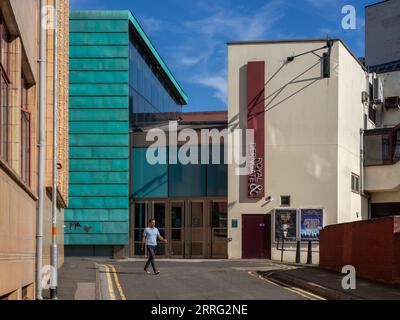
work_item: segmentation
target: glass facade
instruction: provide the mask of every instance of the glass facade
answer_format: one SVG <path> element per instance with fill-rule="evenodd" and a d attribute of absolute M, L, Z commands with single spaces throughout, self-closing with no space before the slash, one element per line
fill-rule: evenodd
<path fill-rule="evenodd" d="M 204 164 L 190 164 L 186 165 L 180 164 L 159 164 L 153 165 L 149 164 L 146 158 L 147 148 L 143 147 L 134 147 L 132 152 L 133 156 L 132 169 L 132 182 L 133 198 L 138 199 L 165 198 L 198 197 L 227 197 L 227 165 L 224 163 L 223 146 L 221 146 L 221 164 Z M 160 152 L 168 154 L 170 149 L 162 147 Z"/>
<path fill-rule="evenodd" d="M 165 84 L 161 77 L 147 55 L 143 53 L 143 51 L 131 36 L 129 44 L 129 91 L 130 101 L 131 123 L 131 127 L 139 127 L 166 121 L 177 119 L 179 114 L 182 110 L 182 106 L 174 100 L 172 94 Z"/>
<path fill-rule="evenodd" d="M 133 148 L 132 157 L 132 187 L 133 193 L 136 198 L 168 198 L 168 165 L 164 164 L 152 165 L 147 161 L 146 156 L 148 149 L 146 148 Z M 153 148 L 149 148 L 150 152 Z"/>

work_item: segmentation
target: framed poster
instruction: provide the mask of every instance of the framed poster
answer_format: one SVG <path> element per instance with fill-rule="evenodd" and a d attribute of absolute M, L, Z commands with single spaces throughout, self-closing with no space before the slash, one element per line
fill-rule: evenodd
<path fill-rule="evenodd" d="M 287 241 L 296 241 L 297 235 L 297 209 L 275 209 L 275 222 L 274 226 L 275 236 L 275 243 L 279 239 L 283 238 Z"/>
<path fill-rule="evenodd" d="M 300 209 L 300 227 L 301 241 L 319 241 L 319 233 L 323 226 L 323 209 Z"/>

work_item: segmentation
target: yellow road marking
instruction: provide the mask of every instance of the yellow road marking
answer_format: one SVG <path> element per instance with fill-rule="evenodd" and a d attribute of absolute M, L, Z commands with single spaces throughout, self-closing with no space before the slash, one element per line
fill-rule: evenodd
<path fill-rule="evenodd" d="M 249 270 L 248 274 L 263 281 L 268 283 L 285 289 L 289 291 L 297 294 L 301 296 L 310 300 L 326 300 L 326 299 L 299 288 L 296 288 L 288 285 L 275 279 L 272 281 L 250 271 Z"/>
<path fill-rule="evenodd" d="M 112 280 L 110 274 L 110 270 L 108 266 L 107 265 L 103 265 L 104 269 L 105 268 L 107 279 L 108 284 L 108 288 L 110 295 L 111 300 L 116 300 L 116 297 L 114 292 Z"/>
<path fill-rule="evenodd" d="M 292 287 L 276 279 L 273 279 L 273 281 L 275 281 L 280 285 L 284 287 L 289 287 L 294 290 L 298 292 L 302 293 L 306 295 L 315 298 L 312 300 L 326 300 L 326 299 L 322 297 L 305 290 L 297 287 Z"/>
<path fill-rule="evenodd" d="M 121 298 L 121 300 L 126 300 L 126 297 L 124 293 L 118 277 L 116 269 L 113 265 L 108 265 L 112 270 L 113 271 L 115 283 L 117 288 L 119 292 L 119 294 Z"/>
<path fill-rule="evenodd" d="M 96 263 L 95 262 L 96 271 L 97 269 L 96 276 L 96 283 L 100 284 L 99 273 L 98 271 L 101 265 L 100 265 Z M 103 300 L 102 294 L 102 290 L 100 290 L 102 289 L 98 290 L 99 298 L 101 300 Z"/>

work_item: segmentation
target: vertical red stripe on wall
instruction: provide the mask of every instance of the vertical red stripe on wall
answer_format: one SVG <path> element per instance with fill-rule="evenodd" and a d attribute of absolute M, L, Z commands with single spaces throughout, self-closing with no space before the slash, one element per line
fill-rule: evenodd
<path fill-rule="evenodd" d="M 248 194 L 249 198 L 261 198 L 265 196 L 265 143 L 264 145 L 265 132 L 265 61 L 250 61 L 247 66 L 247 94 L 248 116 L 248 129 L 254 129 L 254 144 L 247 144 L 247 151 L 250 167 L 250 172 L 248 178 Z"/>

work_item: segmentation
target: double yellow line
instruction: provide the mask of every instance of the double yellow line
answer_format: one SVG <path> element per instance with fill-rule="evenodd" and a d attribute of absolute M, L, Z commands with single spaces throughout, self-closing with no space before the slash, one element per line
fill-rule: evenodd
<path fill-rule="evenodd" d="M 256 273 L 249 271 L 248 274 L 263 281 L 273 285 L 287 290 L 301 296 L 310 300 L 326 300 L 326 299 L 320 296 L 316 295 L 312 293 L 296 287 L 293 287 L 289 285 L 278 280 L 274 279 L 273 280 L 265 278 L 262 276 Z"/>
<path fill-rule="evenodd" d="M 111 275 L 111 273 L 113 274 L 114 278 L 115 285 L 117 289 L 121 300 L 126 300 L 126 297 L 124 293 L 120 282 L 117 273 L 116 269 L 113 265 L 109 264 L 105 265 L 101 265 L 104 267 L 107 278 L 108 289 L 110 294 L 111 300 L 117 300 Z"/>

